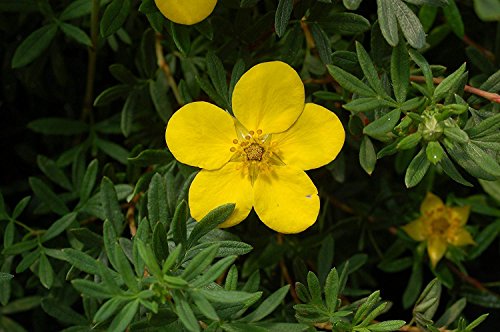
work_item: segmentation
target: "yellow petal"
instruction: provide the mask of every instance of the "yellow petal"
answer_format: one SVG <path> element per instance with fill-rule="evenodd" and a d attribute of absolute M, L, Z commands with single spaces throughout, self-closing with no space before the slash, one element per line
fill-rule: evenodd
<path fill-rule="evenodd" d="M 278 232 L 287 234 L 292 233 L 298 233 L 303 231 L 315 223 L 319 212 L 320 203 L 316 188 L 311 180 L 303 171 L 287 166 L 274 166 L 270 172 L 260 173 L 255 182 L 254 187 L 254 205 L 257 213 L 262 222 L 270 228 Z"/>
<path fill-rule="evenodd" d="M 417 241 L 421 241 L 425 240 L 426 236 L 425 230 L 425 226 L 422 218 L 420 218 L 413 221 L 406 225 L 402 226 L 402 229 L 413 239 Z"/>
<path fill-rule="evenodd" d="M 279 151 L 278 154 L 285 164 L 304 170 L 312 169 L 320 167 L 332 161 L 339 153 L 344 143 L 345 137 L 345 131 L 339 119 L 334 113 L 319 105 L 308 103 L 300 116 L 290 129 L 282 133 L 273 135 L 273 142 L 276 142 L 276 147 Z"/>
<path fill-rule="evenodd" d="M 252 208 L 253 202 L 253 195 L 252 188 L 248 176 L 244 176 L 242 171 L 236 169 L 242 164 L 232 162 L 225 165 L 222 169 L 212 171 L 202 170 L 197 174 L 191 185 L 189 192 L 189 204 L 192 217 L 199 222 L 208 212 L 221 205 L 229 203 L 236 203 L 235 209 L 232 214 L 220 227 L 228 227 L 236 225 L 246 218 Z"/>
<path fill-rule="evenodd" d="M 430 192 L 428 192 L 424 200 L 421 204 L 420 210 L 423 215 L 429 216 L 433 214 L 438 213 L 444 212 L 445 207 L 442 200 L 437 196 Z"/>
<path fill-rule="evenodd" d="M 471 207 L 469 206 L 465 206 L 461 207 L 455 207 L 449 208 L 450 213 L 453 220 L 454 221 L 458 222 L 458 225 L 461 226 L 465 225 L 468 219 L 470 212 Z"/>
<path fill-rule="evenodd" d="M 455 246 L 462 246 L 466 245 L 475 244 L 474 240 L 468 231 L 462 228 L 461 228 L 456 231 L 454 235 L 450 240 L 450 244 L 454 245 Z"/>
<path fill-rule="evenodd" d="M 176 23 L 187 25 L 195 24 L 202 21 L 210 15 L 216 6 L 217 0 L 154 0 L 161 13 L 168 19 Z"/>
<path fill-rule="evenodd" d="M 427 248 L 428 254 L 431 260 L 432 266 L 435 267 L 439 261 L 443 257 L 445 253 L 447 248 L 447 244 L 444 239 L 440 237 L 435 236 L 428 239 Z"/>
<path fill-rule="evenodd" d="M 233 111 L 237 119 L 249 130 L 256 131 L 260 129 L 265 134 L 277 133 L 287 130 L 296 120 L 302 112 L 304 108 L 305 98 L 304 86 L 299 76 L 295 70 L 284 62 L 275 61 L 277 62 L 268 62 L 259 64 L 253 67 L 243 75 L 236 85 L 233 93 L 232 102 Z"/>
<path fill-rule="evenodd" d="M 177 160 L 186 164 L 206 169 L 218 169 L 228 162 L 233 154 L 230 150 L 233 144 L 232 141 L 236 138 L 236 134 L 233 118 L 223 110 L 216 106 L 205 102 L 196 102 L 186 105 L 173 114 L 168 123 L 165 136 L 168 147 Z"/>

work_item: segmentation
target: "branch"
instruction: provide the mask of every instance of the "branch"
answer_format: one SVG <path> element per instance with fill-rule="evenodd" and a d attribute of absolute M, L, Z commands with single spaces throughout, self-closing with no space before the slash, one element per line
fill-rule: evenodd
<path fill-rule="evenodd" d="M 280 261 L 280 266 L 281 272 L 283 277 L 290 286 L 290 293 L 295 303 L 301 303 L 301 302 L 298 297 L 295 290 L 295 286 L 293 281 L 291 278 L 285 263 L 284 259 L 283 257 Z M 277 243 L 280 245 L 284 244 L 283 243 L 283 234 L 279 233 L 277 233 Z"/>
<path fill-rule="evenodd" d="M 170 68 L 168 64 L 165 60 L 165 57 L 161 43 L 163 36 L 157 32 L 155 40 L 155 47 L 158 67 L 162 70 L 172 91 L 177 102 L 180 106 L 184 106 L 184 102 L 180 94 L 179 90 L 172 73 Z"/>
<path fill-rule="evenodd" d="M 465 84 L 464 91 L 484 98 L 492 102 L 499 103 L 500 103 L 500 96 L 499 94 L 486 91 L 467 85 L 466 86 Z M 424 83 L 425 81 L 425 77 L 421 76 L 410 76 L 410 80 L 415 82 Z M 435 84 L 439 84 L 445 79 L 441 78 L 433 78 L 434 85 Z"/>

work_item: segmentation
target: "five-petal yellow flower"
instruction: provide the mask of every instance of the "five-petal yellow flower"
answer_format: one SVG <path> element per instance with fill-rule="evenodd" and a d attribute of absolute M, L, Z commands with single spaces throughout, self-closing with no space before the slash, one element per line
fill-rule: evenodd
<path fill-rule="evenodd" d="M 217 3 L 217 0 L 154 0 L 161 13 L 168 19 L 176 23 L 187 25 L 192 25 L 202 21 L 212 13 Z"/>
<path fill-rule="evenodd" d="M 235 211 L 220 227 L 229 227 L 237 224 L 246 218 L 253 207 L 261 220 L 270 228 L 280 233 L 298 233 L 308 228 L 316 221 L 319 211 L 319 199 L 316 187 L 304 171 L 320 167 L 332 161 L 341 150 L 345 137 L 344 129 L 336 114 L 319 105 L 305 102 L 304 85 L 295 70 L 285 63 L 277 61 L 258 64 L 245 73 L 236 84 L 232 98 L 232 106 L 235 117 L 218 107 L 207 102 L 193 102 L 181 108 L 171 117 L 166 130 L 166 142 L 171 152 L 180 162 L 202 168 L 193 181 L 189 191 L 189 206 L 194 219 L 199 220 L 216 207 L 226 203 L 235 203 Z"/>
<path fill-rule="evenodd" d="M 446 251 L 449 245 L 458 246 L 462 246 L 475 243 L 469 232 L 464 227 L 470 214 L 470 206 L 456 207 L 451 207 L 444 205 L 441 199 L 432 193 L 428 193 L 425 198 L 420 207 L 421 217 L 402 227 L 405 232 L 412 238 L 417 241 L 427 241 L 427 250 L 433 267 L 435 267 Z"/>

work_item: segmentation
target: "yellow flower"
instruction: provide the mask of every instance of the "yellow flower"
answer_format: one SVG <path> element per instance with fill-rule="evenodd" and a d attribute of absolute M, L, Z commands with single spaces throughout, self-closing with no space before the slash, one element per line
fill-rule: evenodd
<path fill-rule="evenodd" d="M 154 0 L 161 13 L 168 19 L 176 23 L 187 25 L 192 25 L 202 21 L 212 13 L 217 3 L 217 0 Z"/>
<path fill-rule="evenodd" d="M 421 217 L 402 227 L 405 232 L 412 238 L 417 241 L 427 241 L 427 250 L 433 267 L 435 267 L 446 251 L 449 245 L 456 246 L 462 246 L 475 243 L 469 232 L 464 227 L 467 221 L 470 211 L 470 206 L 458 207 L 453 207 L 445 206 L 440 198 L 429 192 L 420 207 Z"/>
<path fill-rule="evenodd" d="M 282 62 L 267 62 L 255 66 L 245 73 L 235 86 L 232 103 L 235 118 L 217 106 L 204 102 L 193 102 L 181 108 L 171 117 L 166 130 L 166 142 L 174 156 L 183 163 L 202 168 L 193 181 L 189 191 L 189 204 L 193 218 L 199 220 L 215 207 L 228 203 L 236 203 L 234 212 L 220 227 L 229 227 L 235 225 L 245 219 L 253 207 L 261 220 L 270 228 L 281 233 L 299 233 L 315 223 L 319 210 L 319 200 L 316 187 L 304 171 L 322 166 L 333 160 L 341 150 L 345 137 L 344 128 L 336 115 L 322 106 L 305 102 L 304 86 L 298 74 L 288 65 Z"/>

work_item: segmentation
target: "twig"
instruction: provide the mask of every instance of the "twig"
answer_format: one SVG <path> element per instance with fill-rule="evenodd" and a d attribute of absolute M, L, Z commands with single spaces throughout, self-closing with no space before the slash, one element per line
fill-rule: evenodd
<path fill-rule="evenodd" d="M 494 61 L 495 59 L 495 55 L 489 50 L 480 45 L 474 41 L 469 37 L 466 35 L 464 35 L 463 40 L 466 44 L 471 46 L 477 49 L 482 53 L 489 59 Z"/>
<path fill-rule="evenodd" d="M 135 211 L 136 205 L 139 200 L 141 196 L 141 193 L 138 194 L 134 196 L 129 204 L 126 214 L 126 218 L 129 228 L 132 237 L 136 236 L 137 230 L 137 226 L 135 220 Z"/>
<path fill-rule="evenodd" d="M 85 95 L 83 103 L 82 118 L 84 121 L 88 116 L 91 122 L 93 120 L 92 111 L 93 106 L 94 90 L 94 85 L 96 70 L 97 54 L 98 42 L 99 34 L 98 36 L 99 18 L 99 0 L 92 0 L 91 21 L 90 32 L 92 45 L 88 49 L 88 65 L 87 74 Z"/>
<path fill-rule="evenodd" d="M 308 25 L 304 18 L 300 21 L 301 29 L 303 30 L 306 40 L 308 49 L 312 49 L 316 48 L 314 39 Z"/>
<path fill-rule="evenodd" d="M 500 103 L 500 96 L 499 94 L 486 91 L 467 85 L 466 86 L 465 84 L 464 91 L 484 98 L 492 102 L 499 103 Z M 421 76 L 410 76 L 410 80 L 415 82 L 424 83 L 425 81 L 425 77 Z M 441 78 L 433 78 L 434 85 L 435 84 L 439 84 L 445 79 Z"/>
<path fill-rule="evenodd" d="M 163 36 L 157 32 L 155 40 L 155 47 L 158 67 L 162 70 L 172 91 L 177 102 L 181 107 L 184 103 L 179 91 L 177 84 L 175 80 L 168 64 L 165 60 L 165 57 L 161 43 Z"/>
<path fill-rule="evenodd" d="M 280 261 L 280 266 L 281 272 L 283 277 L 290 286 L 290 293 L 295 303 L 301 303 L 301 302 L 298 297 L 295 290 L 295 286 L 293 281 L 289 273 L 285 263 L 284 259 L 283 257 Z M 278 245 L 283 245 L 283 234 L 279 233 L 277 233 L 277 241 Z"/>
<path fill-rule="evenodd" d="M 452 272 L 456 274 L 461 279 L 474 287 L 479 290 L 486 292 L 492 292 L 484 286 L 483 287 L 482 283 L 478 280 L 465 274 L 461 271 L 455 266 L 451 263 L 450 262 L 446 262 L 448 267 L 450 268 Z"/>

